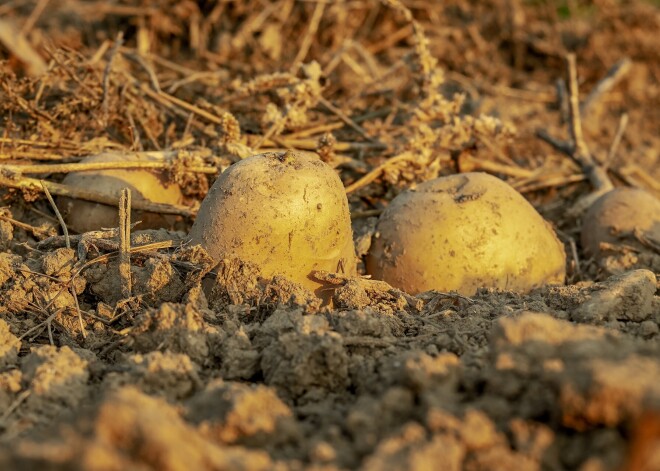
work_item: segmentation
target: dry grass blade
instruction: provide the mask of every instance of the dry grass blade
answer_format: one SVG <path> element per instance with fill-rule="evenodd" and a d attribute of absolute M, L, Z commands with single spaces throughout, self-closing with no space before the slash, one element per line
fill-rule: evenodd
<path fill-rule="evenodd" d="M 35 51 L 21 32 L 17 30 L 13 24 L 6 20 L 0 19 L 0 42 L 20 60 L 24 63 L 30 75 L 35 76 L 39 76 L 44 74 L 48 67 L 46 63 L 36 51 Z"/>
<path fill-rule="evenodd" d="M 99 162 L 60 164 L 16 165 L 4 165 L 0 164 L 0 172 L 7 171 L 22 174 L 72 173 L 76 172 L 119 169 L 147 169 L 164 170 L 172 168 L 172 162 L 132 161 L 118 161 L 116 162 Z M 186 171 L 194 173 L 214 174 L 219 171 L 213 167 L 199 166 L 201 167 L 186 167 Z M 151 152 L 148 154 L 152 155 L 155 153 Z"/>
<path fill-rule="evenodd" d="M 122 297 L 126 299 L 130 298 L 132 293 L 131 265 L 130 260 L 130 248 L 131 243 L 130 236 L 130 230 L 131 226 L 130 222 L 131 212 L 131 189 L 125 188 L 122 192 L 119 204 L 119 223 L 120 245 L 119 278 L 120 277 L 122 289 Z"/>
<path fill-rule="evenodd" d="M 632 61 L 628 58 L 624 58 L 614 65 L 592 90 L 580 106 L 580 112 L 583 114 L 587 114 L 593 105 L 600 100 L 603 95 L 607 93 L 617 85 L 630 71 L 632 67 Z"/>
<path fill-rule="evenodd" d="M 297 54 L 290 69 L 290 73 L 294 74 L 298 69 L 305 58 L 313 41 L 313 38 L 317 31 L 326 6 L 324 2 L 318 2 L 315 6 L 309 25 Z"/>
<path fill-rule="evenodd" d="M 108 60 L 104 71 L 102 83 L 103 94 L 101 102 L 102 114 L 102 121 L 107 124 L 108 118 L 108 111 L 109 102 L 108 104 L 110 76 L 115 56 L 123 43 L 123 32 L 119 32 L 113 46 L 110 51 Z"/>
<path fill-rule="evenodd" d="M 347 194 L 352 193 L 361 188 L 368 185 L 377 179 L 388 167 L 411 160 L 415 159 L 415 155 L 411 152 L 405 152 L 389 159 L 382 164 L 373 169 L 358 180 L 346 187 L 345 190 Z"/>
<path fill-rule="evenodd" d="M 40 182 L 43 190 L 53 210 L 62 229 L 64 235 L 66 248 L 69 249 L 71 248 L 69 237 L 68 229 L 66 224 L 53 198 L 43 180 Z"/>

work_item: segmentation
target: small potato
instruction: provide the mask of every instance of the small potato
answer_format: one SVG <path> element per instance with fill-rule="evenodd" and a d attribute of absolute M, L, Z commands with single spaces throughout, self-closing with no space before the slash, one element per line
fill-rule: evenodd
<path fill-rule="evenodd" d="M 586 254 L 593 257 L 609 272 L 616 273 L 633 268 L 654 268 L 660 257 L 637 238 L 639 237 L 651 243 L 660 244 L 660 200 L 644 190 L 632 188 L 617 188 L 605 194 L 595 201 L 585 215 L 582 226 L 581 241 Z M 616 246 L 634 247 L 633 253 L 629 251 L 617 251 Z M 611 248 L 604 248 L 601 244 L 609 244 Z"/>
<path fill-rule="evenodd" d="M 320 297 L 326 299 L 328 293 L 322 284 L 311 277 L 311 271 L 321 270 L 352 275 L 356 274 L 356 259 L 353 245 L 350 215 L 344 188 L 337 174 L 314 154 L 288 151 L 260 154 L 245 159 L 231 166 L 216 181 L 203 201 L 190 234 L 191 244 L 200 244 L 216 262 L 231 258 L 237 258 L 257 265 L 265 278 L 281 274 L 313 291 Z"/>
<path fill-rule="evenodd" d="M 540 285 L 563 282 L 565 277 L 565 254 L 563 246 L 550 226 L 520 194 L 502 180 L 484 173 L 465 173 L 436 179 L 422 184 L 397 196 L 379 218 L 371 249 L 367 256 L 366 265 L 369 274 L 411 294 L 415 294 L 429 290 L 453 291 L 472 296 L 480 286 L 525 292 Z"/>
<path fill-rule="evenodd" d="M 148 169 L 114 169 L 107 170 L 76 172 L 68 174 L 62 182 L 67 185 L 83 189 L 90 189 L 116 197 L 118 202 L 123 188 L 130 188 L 132 200 L 146 200 L 157 203 L 181 204 L 183 199 L 182 191 L 177 184 L 168 184 L 159 171 Z M 58 199 L 59 206 L 65 216 L 65 221 L 70 228 L 79 233 L 119 226 L 118 207 L 98 203 L 62 197 Z M 154 229 L 172 226 L 176 217 L 147 212 L 133 211 L 131 217 L 132 221 L 140 220 L 139 229 Z M 127 154 L 108 152 L 84 158 L 82 162 L 86 163 L 128 161 L 159 161 L 144 154 Z"/>

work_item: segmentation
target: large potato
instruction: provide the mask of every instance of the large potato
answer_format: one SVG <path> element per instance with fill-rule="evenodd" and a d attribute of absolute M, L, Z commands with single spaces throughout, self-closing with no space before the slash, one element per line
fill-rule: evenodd
<path fill-rule="evenodd" d="M 355 274 L 356 266 L 349 209 L 343 185 L 337 174 L 314 154 L 288 151 L 260 154 L 245 159 L 233 165 L 218 178 L 202 203 L 196 220 L 190 232 L 191 244 L 201 244 L 216 262 L 234 257 L 256 264 L 266 278 L 281 274 L 315 292 L 325 299 L 324 285 L 311 277 L 311 271 L 318 270 Z"/>
<path fill-rule="evenodd" d="M 381 215 L 366 263 L 368 273 L 400 289 L 413 294 L 429 290 L 453 291 L 472 296 L 480 286 L 525 292 L 543 284 L 563 282 L 565 277 L 565 254 L 563 246 L 550 226 L 518 192 L 498 178 L 482 173 L 466 173 L 440 178 L 420 184 L 414 189 L 398 195 Z"/>
<path fill-rule="evenodd" d="M 612 274 L 632 268 L 642 268 L 657 269 L 660 258 L 652 248 L 653 244 L 660 244 L 660 200 L 644 190 L 631 188 L 618 188 L 605 194 L 595 201 L 585 215 L 582 226 L 581 239 L 582 245 L 587 255 L 594 257 L 604 269 Z M 625 247 L 631 248 L 634 250 L 617 250 Z"/>
<path fill-rule="evenodd" d="M 130 188 L 132 201 L 145 200 L 157 203 L 181 204 L 183 197 L 181 190 L 177 184 L 168 184 L 160 171 L 148 169 L 114 169 L 107 170 L 76 172 L 68 174 L 63 181 L 66 185 L 83 189 L 91 189 L 115 197 L 118 202 L 123 188 Z M 119 226 L 118 207 L 70 198 L 59 198 L 58 202 L 68 226 L 78 233 Z M 175 217 L 142 211 L 132 211 L 131 221 L 142 221 L 138 229 L 169 227 L 173 224 Z M 126 161 L 158 161 L 147 154 L 127 154 L 108 152 L 84 158 L 81 162 L 88 163 Z"/>

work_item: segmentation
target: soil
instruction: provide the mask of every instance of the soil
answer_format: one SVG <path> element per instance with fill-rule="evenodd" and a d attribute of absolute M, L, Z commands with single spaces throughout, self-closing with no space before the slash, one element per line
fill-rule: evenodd
<path fill-rule="evenodd" d="M 566 53 L 576 53 L 585 139 L 598 162 L 607 161 L 614 185 L 638 187 L 660 198 L 660 50 L 657 46 L 660 14 L 657 2 L 568 2 L 360 0 L 354 2 L 139 0 L 71 2 L 23 1 L 0 3 L 0 194 L 4 201 L 0 219 L 0 470 L 382 470 L 660 470 L 660 236 L 631 230 L 609 246 L 608 256 L 591 259 L 581 245 L 582 203 L 591 190 L 587 177 L 575 162 L 539 137 L 541 131 L 561 140 L 569 134 L 562 90 Z M 356 250 L 363 260 L 379 213 L 401 190 L 440 175 L 484 170 L 509 182 L 555 227 L 567 253 L 567 283 L 520 293 L 483 288 L 471 297 L 431 290 L 414 296 L 367 277 L 317 273 L 333 290 L 330 306 L 283 276 L 265 279 L 251 263 L 230 258 L 215 266 L 205 251 L 184 243 L 200 203 L 219 172 L 251 153 L 286 148 L 315 151 L 340 175 L 349 196 Z M 168 214 L 169 226 L 158 229 L 131 228 L 129 266 L 119 254 L 118 228 L 65 236 L 39 180 L 57 197 L 93 200 L 96 196 L 59 187 L 67 171 L 48 164 L 74 164 L 90 154 L 144 151 L 165 163 L 157 175 L 181 187 L 185 204 L 133 208 Z"/>

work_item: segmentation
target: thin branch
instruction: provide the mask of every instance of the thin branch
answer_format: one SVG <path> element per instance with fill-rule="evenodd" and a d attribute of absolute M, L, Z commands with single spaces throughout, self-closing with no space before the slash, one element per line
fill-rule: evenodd
<path fill-rule="evenodd" d="M 375 142 L 375 139 L 367 134 L 367 132 L 360 126 L 356 123 L 340 109 L 336 107 L 330 102 L 322 96 L 319 97 L 319 102 L 340 119 L 347 125 L 353 129 L 366 139 L 372 142 Z"/>
<path fill-rule="evenodd" d="M 569 104 L 569 131 L 574 148 L 573 157 L 585 168 L 593 165 L 590 152 L 584 138 L 580 112 L 579 99 L 579 92 L 577 74 L 576 59 L 575 54 L 571 53 L 566 56 L 568 72 Z"/>
<path fill-rule="evenodd" d="M 548 133 L 545 129 L 538 129 L 535 135 L 559 151 L 572 158 L 573 147 L 570 142 L 563 141 L 554 137 Z"/>
<path fill-rule="evenodd" d="M 629 121 L 629 115 L 625 112 L 620 118 L 615 136 L 609 149 L 607 157 L 604 163 L 605 168 L 609 168 L 610 165 L 615 157 L 621 142 Z"/>
<path fill-rule="evenodd" d="M 148 161 L 144 162 L 136 161 L 118 161 L 116 162 L 87 162 L 60 164 L 39 164 L 17 165 L 0 165 L 0 171 L 4 170 L 22 174 L 35 174 L 66 173 L 88 171 L 110 170 L 119 169 L 170 169 L 172 166 L 172 162 L 158 162 Z M 214 174 L 218 172 L 217 168 L 204 166 L 198 167 L 186 167 L 186 170 L 193 173 Z"/>
<path fill-rule="evenodd" d="M 0 19 L 0 44 L 2 44 L 25 65 L 28 73 L 33 76 L 39 76 L 44 74 L 47 70 L 48 66 L 41 56 L 35 50 L 23 34 L 17 30 L 11 20 Z"/>
<path fill-rule="evenodd" d="M 616 86 L 628 73 L 632 67 L 632 61 L 628 58 L 624 58 L 611 67 L 604 78 L 602 78 L 589 94 L 582 104 L 580 110 L 583 115 L 588 113 L 594 104 L 604 95 Z"/>
<path fill-rule="evenodd" d="M 40 182 L 44 192 L 53 210 L 62 229 L 65 240 L 66 248 L 69 249 L 71 248 L 68 231 L 66 224 L 56 204 L 43 180 L 40 181 Z"/>
<path fill-rule="evenodd" d="M 377 167 L 373 169 L 358 180 L 345 188 L 346 194 L 351 193 L 369 184 L 378 178 L 382 174 L 384 170 L 393 165 L 399 163 L 416 158 L 412 152 L 405 152 L 389 159 Z"/>
<path fill-rule="evenodd" d="M 312 43 L 313 38 L 317 31 L 325 8 L 325 3 L 319 1 L 316 5 L 311 18 L 309 22 L 309 26 L 304 36 L 297 54 L 290 69 L 290 73 L 294 74 L 298 69 L 308 53 Z"/>
<path fill-rule="evenodd" d="M 130 188 L 123 188 L 119 204 L 119 222 L 120 244 L 119 273 L 122 289 L 122 297 L 125 299 L 130 298 L 132 293 L 132 285 L 130 263 L 130 247 L 131 243 L 130 238 L 131 194 Z"/>
<path fill-rule="evenodd" d="M 110 80 L 110 76 L 114 59 L 119 49 L 123 43 L 123 32 L 120 31 L 117 35 L 115 42 L 109 53 L 108 61 L 104 70 L 102 85 L 103 94 L 102 95 L 102 120 L 105 125 L 107 125 L 109 108 L 108 101 Z"/>
<path fill-rule="evenodd" d="M 47 237 L 50 235 L 49 232 L 28 224 L 14 219 L 10 217 L 0 214 L 0 220 L 6 221 L 13 225 L 27 231 L 31 231 L 34 235 Z"/>
<path fill-rule="evenodd" d="M 28 35 L 40 17 L 50 0 L 39 0 L 39 1 L 33 10 L 21 29 L 20 33 L 23 35 Z"/>
<path fill-rule="evenodd" d="M 566 55 L 566 60 L 568 72 L 569 130 L 571 140 L 567 143 L 552 137 L 544 130 L 538 130 L 536 135 L 573 159 L 580 167 L 590 182 L 596 194 L 601 194 L 615 188 L 604 166 L 599 165 L 590 152 L 584 138 L 581 120 L 576 62 L 575 53 Z"/>

